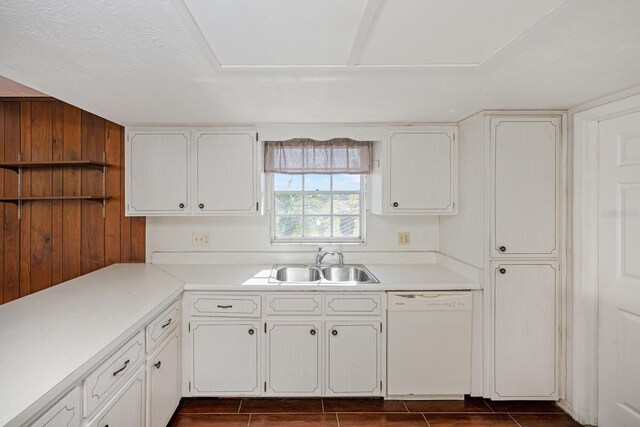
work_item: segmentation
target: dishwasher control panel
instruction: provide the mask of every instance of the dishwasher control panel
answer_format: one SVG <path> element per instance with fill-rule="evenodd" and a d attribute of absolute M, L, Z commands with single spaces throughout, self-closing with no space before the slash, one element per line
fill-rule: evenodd
<path fill-rule="evenodd" d="M 461 292 L 453 291 L 442 292 L 394 293 L 388 293 L 388 311 L 468 311 L 472 310 L 472 296 L 471 292 L 465 291 Z"/>

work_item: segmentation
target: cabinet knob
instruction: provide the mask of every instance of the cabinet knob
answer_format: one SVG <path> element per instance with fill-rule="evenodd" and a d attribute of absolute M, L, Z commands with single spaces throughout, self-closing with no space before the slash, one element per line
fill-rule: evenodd
<path fill-rule="evenodd" d="M 312 336 L 316 335 L 316 331 L 315 329 L 311 329 L 310 332 L 310 333 Z"/>
<path fill-rule="evenodd" d="M 161 361 L 159 361 L 153 365 L 158 369 L 160 369 L 161 365 Z"/>
<path fill-rule="evenodd" d="M 254 329 L 249 329 L 248 331 L 249 335 L 253 335 L 255 333 Z"/>
<path fill-rule="evenodd" d="M 501 246 L 497 249 L 499 249 L 499 251 L 504 253 L 504 251 L 505 253 L 507 248 L 505 246 Z"/>
<path fill-rule="evenodd" d="M 393 205 L 393 207 L 398 207 L 399 206 L 398 202 L 394 202 Z"/>
<path fill-rule="evenodd" d="M 333 336 L 337 336 L 338 335 L 338 331 L 334 329 L 333 329 L 331 333 L 332 333 Z"/>
<path fill-rule="evenodd" d="M 501 274 L 505 274 L 506 273 L 506 269 L 504 268 L 500 268 L 499 271 Z"/>
<path fill-rule="evenodd" d="M 203 209 L 205 205 L 202 203 L 200 203 L 199 206 L 200 209 Z"/>
<path fill-rule="evenodd" d="M 186 206 L 185 205 L 184 203 L 180 203 L 179 206 L 180 209 L 182 209 Z"/>

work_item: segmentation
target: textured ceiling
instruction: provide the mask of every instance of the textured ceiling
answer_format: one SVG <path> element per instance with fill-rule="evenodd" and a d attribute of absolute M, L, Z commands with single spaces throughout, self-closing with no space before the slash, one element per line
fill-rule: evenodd
<path fill-rule="evenodd" d="M 482 109 L 538 108 L 565 108 L 640 84 L 640 0 L 568 0 L 477 66 L 399 67 L 380 68 L 363 66 L 345 67 L 221 68 L 202 33 L 195 30 L 181 0 L 132 1 L 128 0 L 52 0 L 46 1 L 0 0 L 0 75 L 122 124 L 177 124 L 330 122 L 336 123 L 457 121 Z M 365 60 L 376 37 L 375 28 L 367 38 L 355 36 L 353 42 L 362 48 L 360 58 Z M 378 5 L 379 19 L 391 1 L 369 0 Z M 278 63 L 279 58 L 267 55 L 254 61 Z M 375 21 L 368 6 L 362 21 Z M 323 53 L 328 62 L 334 52 L 326 49 Z M 469 31 L 468 27 L 460 24 L 459 32 Z"/>

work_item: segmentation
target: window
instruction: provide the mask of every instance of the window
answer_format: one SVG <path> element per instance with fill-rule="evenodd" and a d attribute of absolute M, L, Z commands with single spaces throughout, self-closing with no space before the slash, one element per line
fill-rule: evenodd
<path fill-rule="evenodd" d="M 274 242 L 307 242 L 311 243 L 330 242 L 363 242 L 364 190 L 364 175 L 338 174 L 291 174 L 273 173 L 273 186 L 272 225 Z"/>

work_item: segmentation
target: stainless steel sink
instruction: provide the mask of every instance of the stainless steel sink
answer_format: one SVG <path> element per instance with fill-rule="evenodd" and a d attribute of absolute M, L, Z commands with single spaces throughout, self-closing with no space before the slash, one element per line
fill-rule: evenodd
<path fill-rule="evenodd" d="M 296 264 L 290 265 L 274 265 L 269 280 L 270 283 L 285 283 L 308 284 L 363 284 L 380 283 L 373 274 L 363 265 L 347 265 L 341 266 L 335 265 L 322 267 Z"/>
<path fill-rule="evenodd" d="M 322 269 L 322 274 L 325 279 L 332 282 L 354 282 L 363 283 L 372 281 L 372 275 L 364 267 L 349 265 L 347 266 L 333 266 Z"/>
<path fill-rule="evenodd" d="M 283 282 L 318 282 L 321 278 L 321 274 L 319 269 L 307 266 L 280 266 L 278 269 L 274 268 L 275 274 L 272 273 L 272 277 L 274 277 L 276 281 Z"/>

